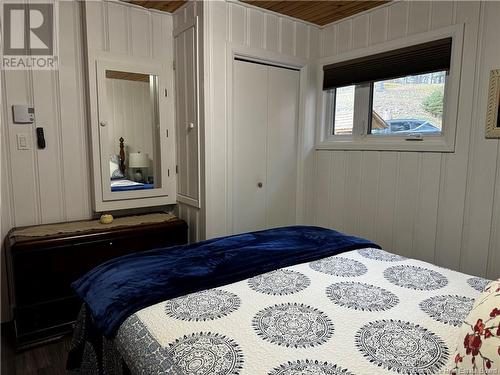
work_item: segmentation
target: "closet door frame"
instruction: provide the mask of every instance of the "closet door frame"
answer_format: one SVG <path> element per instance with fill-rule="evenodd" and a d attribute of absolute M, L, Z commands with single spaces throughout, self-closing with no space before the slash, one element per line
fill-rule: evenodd
<path fill-rule="evenodd" d="M 227 193 L 226 204 L 226 226 L 230 234 L 234 233 L 233 216 L 233 191 L 234 181 L 233 170 L 234 166 L 233 159 L 233 142 L 234 138 L 233 125 L 233 99 L 234 65 L 235 59 L 243 59 L 252 62 L 261 63 L 278 67 L 295 69 L 299 71 L 300 78 L 299 85 L 298 121 L 297 128 L 298 132 L 297 137 L 297 158 L 296 162 L 297 168 L 296 191 L 296 214 L 295 221 L 298 222 L 302 221 L 301 208 L 304 204 L 305 195 L 301 186 L 303 175 L 304 163 L 305 155 L 303 154 L 304 136 L 306 130 L 305 123 L 306 114 L 305 111 L 306 106 L 309 71 L 310 67 L 306 59 L 288 56 L 255 48 L 248 47 L 233 43 L 228 43 L 226 48 L 227 54 L 226 59 L 227 79 L 226 83 L 227 101 L 227 138 L 226 161 L 227 165 L 226 188 Z"/>

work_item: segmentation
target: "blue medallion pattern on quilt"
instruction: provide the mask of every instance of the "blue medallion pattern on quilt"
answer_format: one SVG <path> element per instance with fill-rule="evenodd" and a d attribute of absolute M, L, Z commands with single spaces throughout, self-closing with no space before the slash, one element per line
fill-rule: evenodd
<path fill-rule="evenodd" d="M 434 290 L 439 289 L 447 285 L 448 281 L 446 277 L 436 271 L 416 266 L 400 265 L 402 266 L 395 266 L 388 268 L 384 271 L 384 277 L 391 283 L 405 288 L 419 290 Z"/>
<path fill-rule="evenodd" d="M 250 288 L 258 292 L 271 295 L 286 295 L 296 293 L 306 288 L 310 285 L 310 281 L 308 277 L 299 272 L 285 269 L 275 270 L 249 279 L 248 282 Z"/>
<path fill-rule="evenodd" d="M 362 249 L 358 250 L 358 253 L 364 257 L 370 259 L 389 262 L 402 261 L 406 260 L 407 258 L 381 250 L 373 248 L 364 248 L 366 249 Z"/>
<path fill-rule="evenodd" d="M 243 364 L 243 356 L 239 347 L 233 340 L 219 334 L 200 332 L 178 339 L 169 345 L 169 351 L 175 364 L 181 369 L 183 375 L 232 375 L 239 374 Z"/>
<path fill-rule="evenodd" d="M 134 314 L 125 321 L 121 328 L 122 336 L 118 337 L 114 342 L 117 346 L 118 350 L 123 356 L 133 373 L 142 374 L 158 375 L 163 374 L 178 374 L 180 370 L 173 361 L 167 348 L 163 347 L 150 332 L 140 319 Z M 87 374 L 114 374 L 115 373 L 104 367 L 103 371 L 91 372 Z M 88 372 L 81 372 L 82 375 Z M 123 340 L 126 336 L 127 340 Z"/>
<path fill-rule="evenodd" d="M 440 337 L 424 328 L 412 323 L 398 320 L 379 320 L 367 324 L 358 331 L 355 338 L 356 345 L 365 358 L 375 365 L 402 374 L 420 375 L 435 374 L 446 364 L 449 354 L 448 349 Z"/>
<path fill-rule="evenodd" d="M 389 309 L 398 304 L 399 300 L 397 296 L 388 290 L 373 285 L 357 282 L 341 282 L 339 283 L 335 283 L 327 287 L 326 293 L 329 299 L 336 304 L 342 306 L 358 310 L 367 311 L 381 311 Z"/>
<path fill-rule="evenodd" d="M 423 301 L 418 306 L 431 317 L 436 320 L 443 323 L 455 326 L 460 326 L 463 322 L 472 308 L 474 303 L 474 299 L 456 295 L 442 295 L 429 298 Z"/>
<path fill-rule="evenodd" d="M 191 321 L 200 321 L 213 320 L 225 316 L 238 309 L 240 305 L 240 298 L 235 294 L 219 289 L 212 289 L 194 293 L 167 301 L 165 308 L 166 314 L 171 317 L 182 320 Z"/>
<path fill-rule="evenodd" d="M 330 363 L 326 362 L 315 361 L 306 359 L 307 360 L 298 360 L 293 362 L 289 362 L 281 365 L 269 373 L 269 375 L 339 375 L 353 375 L 349 372 L 347 370 Z"/>
<path fill-rule="evenodd" d="M 353 277 L 362 275 L 366 273 L 367 269 L 365 265 L 358 261 L 343 257 L 334 256 L 311 262 L 310 266 L 313 270 L 324 273 L 337 276 L 346 277 Z"/>
<path fill-rule="evenodd" d="M 334 329 L 332 322 L 324 313 L 315 308 L 303 304 L 293 303 L 284 303 L 268 307 L 258 312 L 255 316 L 252 323 L 256 332 L 262 339 L 281 346 L 300 348 L 312 347 L 323 344 L 332 336 Z"/>
<path fill-rule="evenodd" d="M 474 289 L 480 292 L 483 292 L 486 287 L 491 281 L 480 277 L 472 277 L 467 280 L 467 283 Z"/>

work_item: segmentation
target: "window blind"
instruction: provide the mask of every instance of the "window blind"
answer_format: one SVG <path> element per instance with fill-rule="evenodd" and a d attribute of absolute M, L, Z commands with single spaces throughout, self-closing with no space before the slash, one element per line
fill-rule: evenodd
<path fill-rule="evenodd" d="M 381 53 L 369 56 L 354 59 L 324 66 L 323 90 L 329 90 L 334 88 L 363 83 L 390 79 L 412 75 L 429 73 L 439 71 L 449 70 L 450 66 L 452 42 L 452 38 L 450 37 Z"/>

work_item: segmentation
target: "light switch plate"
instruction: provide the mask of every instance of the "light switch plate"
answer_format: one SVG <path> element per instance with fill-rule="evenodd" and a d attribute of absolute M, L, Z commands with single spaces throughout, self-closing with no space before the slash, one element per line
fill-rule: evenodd
<path fill-rule="evenodd" d="M 17 141 L 17 149 L 20 150 L 30 150 L 30 139 L 29 134 L 25 133 L 19 133 L 16 135 Z"/>

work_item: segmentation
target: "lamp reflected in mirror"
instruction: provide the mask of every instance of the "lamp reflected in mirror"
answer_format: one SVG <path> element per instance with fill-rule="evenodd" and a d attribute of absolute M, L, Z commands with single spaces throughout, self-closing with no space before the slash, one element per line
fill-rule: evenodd
<path fill-rule="evenodd" d="M 146 181 L 144 177 L 148 167 L 149 167 L 149 160 L 148 155 L 140 152 L 134 153 L 130 153 L 128 158 L 129 162 L 128 164 L 129 168 L 132 172 L 132 177 L 133 181 L 142 183 Z"/>

